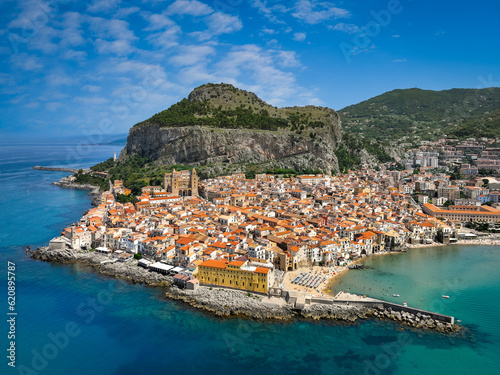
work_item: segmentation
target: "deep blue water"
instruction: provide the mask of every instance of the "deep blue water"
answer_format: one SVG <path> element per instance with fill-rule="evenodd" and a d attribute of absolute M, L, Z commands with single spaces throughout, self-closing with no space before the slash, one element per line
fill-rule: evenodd
<path fill-rule="evenodd" d="M 119 146 L 95 146 L 88 152 L 75 152 L 75 146 L 40 145 L 0 146 L 0 209 L 1 225 L 0 274 L 6 286 L 8 260 L 16 263 L 17 312 L 16 323 L 16 369 L 8 368 L 5 355 L 0 365 L 0 374 L 156 374 L 160 373 L 205 374 L 376 374 L 496 374 L 500 363 L 500 338 L 498 334 L 500 277 L 495 268 L 499 261 L 500 249 L 491 247 L 445 247 L 436 252 L 415 252 L 385 259 L 377 258 L 374 270 L 349 272 L 342 280 L 342 287 L 380 297 L 395 283 L 399 294 L 410 304 L 434 307 L 462 319 L 466 329 L 463 334 L 456 336 L 403 329 L 398 324 L 373 320 L 347 325 L 325 322 L 270 323 L 243 319 L 220 319 L 163 298 L 161 290 L 104 277 L 83 266 L 49 264 L 28 259 L 24 252 L 24 245 L 44 245 L 67 225 L 77 220 L 90 205 L 86 192 L 62 189 L 50 184 L 68 173 L 36 171 L 30 168 L 35 164 L 43 165 L 87 167 L 110 157 L 121 150 Z M 3 321 L 2 350 L 6 353 L 9 324 Z M 442 293 L 455 297 L 445 304 L 434 302 Z M 5 286 L 3 310 L 7 320 L 7 291 Z M 364 290 L 369 284 L 373 290 Z"/>

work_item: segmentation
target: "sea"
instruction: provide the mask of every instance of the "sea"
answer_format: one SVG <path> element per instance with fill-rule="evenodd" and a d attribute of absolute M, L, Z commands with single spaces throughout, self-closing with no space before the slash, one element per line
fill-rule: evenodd
<path fill-rule="evenodd" d="M 86 191 L 63 189 L 51 184 L 69 173 L 32 170 L 33 165 L 85 168 L 119 153 L 123 145 L 39 144 L 0 145 L 0 271 L 3 286 L 0 295 L 2 315 L 0 374 L 58 375 L 105 374 L 273 374 L 497 374 L 500 370 L 500 248 L 491 246 L 450 246 L 411 250 L 406 253 L 368 258 L 366 264 L 371 268 L 347 272 L 334 287 L 336 291 L 347 290 L 456 316 L 463 328 L 458 334 L 445 334 L 408 328 L 395 322 L 370 319 L 348 324 L 331 321 L 270 322 L 236 318 L 220 318 L 164 298 L 162 290 L 100 275 L 89 267 L 69 264 L 54 264 L 31 260 L 25 253 L 25 245 L 35 247 L 45 245 L 65 227 L 78 220 L 91 203 Z M 15 305 L 10 309 L 8 278 L 15 275 Z"/>

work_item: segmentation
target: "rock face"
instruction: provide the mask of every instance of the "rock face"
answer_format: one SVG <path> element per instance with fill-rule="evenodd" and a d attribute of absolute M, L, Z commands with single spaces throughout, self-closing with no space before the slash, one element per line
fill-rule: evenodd
<path fill-rule="evenodd" d="M 157 125 L 151 125 L 146 127 L 132 128 L 129 135 L 126 148 L 121 152 L 120 159 L 124 158 L 128 155 L 140 154 L 154 160 L 156 164 L 187 164 L 195 166 L 214 164 L 227 164 L 250 163 L 263 164 L 267 167 L 275 166 L 300 170 L 307 168 L 318 169 L 325 171 L 338 170 L 338 163 L 334 151 L 341 136 L 335 136 L 335 126 L 331 125 L 331 131 L 326 131 L 321 137 L 324 141 L 319 144 L 305 138 L 299 138 L 295 133 L 288 132 L 257 131 L 238 129 L 209 129 L 198 126 L 180 127 L 161 127 Z"/>
<path fill-rule="evenodd" d="M 218 109 L 232 110 L 238 106 L 252 107 L 255 112 L 264 111 L 272 118 L 287 119 L 295 115 L 310 119 L 322 124 L 322 126 L 307 128 L 300 132 L 284 127 L 277 130 L 235 129 L 199 125 L 193 126 L 172 126 L 157 122 L 152 118 L 131 128 L 126 147 L 121 153 L 119 161 L 122 161 L 135 154 L 150 158 L 156 165 L 188 164 L 194 166 L 215 166 L 225 164 L 242 164 L 253 163 L 265 168 L 274 167 L 291 168 L 296 170 L 319 169 L 327 173 L 338 170 L 338 162 L 334 152 L 342 141 L 342 129 L 338 114 L 332 109 L 314 106 L 286 108 L 275 108 L 265 103 L 254 94 L 226 85 L 210 85 L 195 89 L 189 96 L 189 102 L 204 102 L 212 111 L 206 118 L 213 118 Z"/>

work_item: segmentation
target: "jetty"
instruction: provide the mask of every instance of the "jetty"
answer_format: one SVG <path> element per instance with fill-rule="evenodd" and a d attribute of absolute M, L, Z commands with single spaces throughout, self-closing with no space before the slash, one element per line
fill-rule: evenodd
<path fill-rule="evenodd" d="M 303 315 L 314 318 L 320 318 L 327 317 L 321 312 L 327 312 L 329 308 L 337 308 L 341 307 L 359 309 L 369 311 L 372 316 L 382 319 L 395 320 L 410 326 L 418 328 L 432 329 L 442 332 L 448 332 L 457 330 L 454 317 L 403 305 L 351 293 L 343 292 L 339 292 L 334 298 L 316 297 L 303 293 L 295 291 L 286 291 L 284 290 L 274 294 L 275 297 L 281 296 L 289 304 Z M 313 314 L 307 312 L 313 312 Z"/>
<path fill-rule="evenodd" d="M 62 171 L 66 172 L 77 173 L 78 171 L 77 169 L 73 168 L 54 167 L 50 167 L 40 166 L 37 165 L 31 168 L 36 170 L 53 171 Z"/>

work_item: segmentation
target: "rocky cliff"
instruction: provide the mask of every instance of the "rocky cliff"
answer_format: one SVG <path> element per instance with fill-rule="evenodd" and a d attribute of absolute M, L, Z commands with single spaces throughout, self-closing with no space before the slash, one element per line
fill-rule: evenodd
<path fill-rule="evenodd" d="M 126 160 L 129 156 L 137 154 L 149 158 L 157 165 L 187 164 L 195 166 L 206 166 L 215 170 L 229 164 L 233 165 L 256 164 L 262 169 L 274 167 L 291 168 L 298 171 L 308 169 L 319 169 L 327 173 L 338 170 L 337 158 L 334 152 L 342 142 L 342 129 L 338 114 L 333 109 L 311 106 L 287 108 L 275 108 L 262 101 L 254 94 L 223 84 L 218 85 L 208 84 L 195 89 L 188 97 L 170 108 L 131 128 L 126 145 L 120 156 L 120 161 Z"/>

